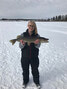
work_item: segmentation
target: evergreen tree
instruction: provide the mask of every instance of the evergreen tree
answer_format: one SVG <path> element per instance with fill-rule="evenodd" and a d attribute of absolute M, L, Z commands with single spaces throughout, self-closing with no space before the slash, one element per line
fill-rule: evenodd
<path fill-rule="evenodd" d="M 65 15 L 65 21 L 67 21 L 67 15 Z"/>
<path fill-rule="evenodd" d="M 56 15 L 56 20 L 57 22 L 58 18 Z"/>
<path fill-rule="evenodd" d="M 55 17 L 53 17 L 53 21 L 55 21 Z"/>
<path fill-rule="evenodd" d="M 61 21 L 61 15 L 58 16 L 58 21 Z"/>

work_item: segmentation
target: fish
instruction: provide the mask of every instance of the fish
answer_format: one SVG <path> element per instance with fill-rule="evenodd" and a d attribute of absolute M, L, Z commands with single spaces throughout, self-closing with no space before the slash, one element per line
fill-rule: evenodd
<path fill-rule="evenodd" d="M 35 40 L 39 39 L 39 42 L 42 43 L 48 43 L 49 41 L 48 42 L 49 39 L 48 38 L 40 37 L 23 37 L 20 35 L 18 35 L 16 39 L 13 39 L 9 41 L 13 44 L 11 45 L 14 45 L 16 41 L 20 42 L 20 40 L 24 40 L 23 41 L 28 43 L 29 46 L 32 42 L 33 44 Z"/>

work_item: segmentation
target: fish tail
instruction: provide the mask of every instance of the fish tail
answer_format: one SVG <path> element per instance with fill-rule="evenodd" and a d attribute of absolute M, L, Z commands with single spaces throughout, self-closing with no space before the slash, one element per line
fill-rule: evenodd
<path fill-rule="evenodd" d="M 9 41 L 12 43 L 13 46 L 15 44 L 16 40 L 17 39 L 14 39 L 12 40 Z"/>

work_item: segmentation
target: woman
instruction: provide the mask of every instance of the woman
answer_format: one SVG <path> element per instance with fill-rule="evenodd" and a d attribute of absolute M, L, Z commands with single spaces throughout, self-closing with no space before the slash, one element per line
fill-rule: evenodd
<path fill-rule="evenodd" d="M 33 42 L 35 43 L 31 43 L 29 47 L 26 41 L 26 43 L 22 40 L 20 40 L 20 42 L 19 46 L 21 49 L 21 56 L 22 54 L 21 60 L 21 64 L 23 71 L 23 86 L 26 87 L 26 86 L 29 81 L 29 65 L 31 65 L 32 74 L 33 76 L 33 80 L 37 87 L 40 87 L 39 74 L 39 69 L 38 71 L 39 63 L 39 58 L 38 58 L 40 43 L 38 39 Z M 24 31 L 21 35 L 21 36 L 28 37 L 36 37 L 34 36 L 39 37 L 38 32 L 37 34 L 37 29 L 36 25 L 34 21 L 29 21 L 28 24 L 28 28 L 25 33 Z"/>

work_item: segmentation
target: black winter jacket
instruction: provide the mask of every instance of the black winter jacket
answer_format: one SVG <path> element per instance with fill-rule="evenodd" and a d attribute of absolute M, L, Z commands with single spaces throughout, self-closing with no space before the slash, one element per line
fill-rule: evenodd
<path fill-rule="evenodd" d="M 31 58 L 33 58 L 38 57 L 39 53 L 39 49 L 34 46 L 37 46 L 33 43 L 29 44 L 31 45 L 29 47 L 27 43 L 25 43 L 25 46 L 21 49 L 22 53 L 22 57 Z M 26 32 L 23 33 L 24 37 L 30 37 L 29 32 L 28 34 L 28 30 L 27 28 Z M 33 30 L 33 34 L 30 36 L 34 37 L 37 36 L 38 37 L 40 35 L 36 34 L 36 36 Z M 40 44 L 39 43 L 39 45 L 40 45 Z"/>

